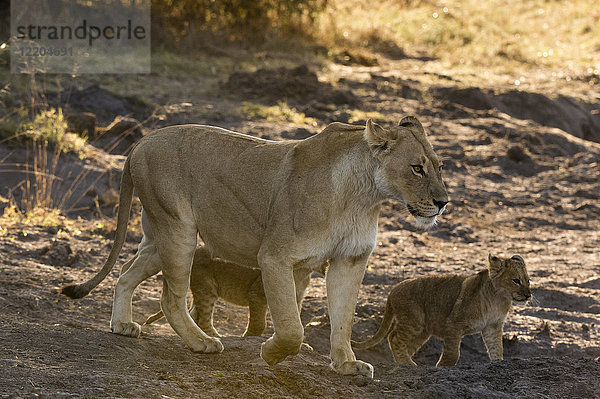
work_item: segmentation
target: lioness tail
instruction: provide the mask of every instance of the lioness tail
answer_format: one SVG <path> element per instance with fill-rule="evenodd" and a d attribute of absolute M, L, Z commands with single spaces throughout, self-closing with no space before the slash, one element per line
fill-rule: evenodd
<path fill-rule="evenodd" d="M 78 299 L 84 297 L 106 277 L 112 269 L 118 258 L 118 256 L 125 240 L 131 207 L 134 187 L 129 167 L 130 159 L 128 156 L 123 169 L 120 187 L 119 205 L 115 238 L 109 256 L 102 269 L 88 281 L 82 284 L 65 286 L 61 289 L 60 293 L 74 299 Z"/>
<path fill-rule="evenodd" d="M 393 322 L 394 316 L 391 306 L 390 300 L 388 299 L 381 324 L 378 329 L 374 336 L 364 341 L 358 342 L 353 340 L 351 343 L 353 348 L 358 350 L 367 349 L 372 347 L 379 343 L 387 334 L 391 327 Z"/>

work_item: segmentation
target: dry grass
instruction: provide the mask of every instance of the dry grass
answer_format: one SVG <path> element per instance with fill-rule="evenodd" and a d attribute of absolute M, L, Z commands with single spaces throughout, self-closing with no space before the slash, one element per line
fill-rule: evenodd
<path fill-rule="evenodd" d="M 315 37 L 328 46 L 336 47 L 353 46 L 376 48 L 387 42 L 395 42 L 409 54 L 424 53 L 439 60 L 444 68 L 468 69 L 472 72 L 477 72 L 476 68 L 483 67 L 496 73 L 511 73 L 515 70 L 527 70 L 541 68 L 550 68 L 572 76 L 598 74 L 600 67 L 600 8 L 597 0 L 511 0 L 413 1 L 409 7 L 403 2 L 392 0 L 376 2 L 365 0 L 330 0 L 329 7 L 319 20 Z"/>
<path fill-rule="evenodd" d="M 73 211 L 86 194 L 108 171 L 101 172 L 92 182 L 88 177 L 92 168 L 83 168 L 73 177 L 68 167 L 69 162 L 60 162 L 65 153 L 75 154 L 81 159 L 86 158 L 95 151 L 78 135 L 67 132 L 67 124 L 63 119 L 61 110 L 50 109 L 42 112 L 35 116 L 32 121 L 23 120 L 17 130 L 16 134 L 3 140 L 19 139 L 26 148 L 26 156 L 24 162 L 15 163 L 7 162 L 5 158 L 0 160 L 0 178 L 3 173 L 21 173 L 24 177 L 20 183 L 10 189 L 7 200 L 0 198 L 0 203 L 4 203 L 3 224 L 9 222 L 22 224 L 28 222 L 44 225 L 59 223 L 56 216 Z M 101 200 L 103 207 L 116 207 L 116 201 L 107 201 L 109 191 L 101 193 Z M 119 144 L 124 136 L 118 138 L 115 145 Z M 103 214 L 97 203 L 97 212 Z"/>
<path fill-rule="evenodd" d="M 282 101 L 278 102 L 276 105 L 268 106 L 256 103 L 244 101 L 239 111 L 246 117 L 253 119 L 262 119 L 273 122 L 290 122 L 296 124 L 302 124 L 316 126 L 318 122 L 313 118 L 308 117 L 303 113 L 298 111 L 294 108 L 289 106 L 286 102 Z"/>

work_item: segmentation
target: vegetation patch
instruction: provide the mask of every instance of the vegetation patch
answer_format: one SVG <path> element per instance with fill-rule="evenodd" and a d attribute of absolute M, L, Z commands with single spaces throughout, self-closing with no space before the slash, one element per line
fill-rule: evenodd
<path fill-rule="evenodd" d="M 285 121 L 297 124 L 316 125 L 317 121 L 313 118 L 307 117 L 304 113 L 300 112 L 295 108 L 289 106 L 286 102 L 282 101 L 278 102 L 276 105 L 270 106 L 245 101 L 240 108 L 241 113 L 247 117 L 253 119 L 259 118 L 274 122 L 283 122 Z"/>

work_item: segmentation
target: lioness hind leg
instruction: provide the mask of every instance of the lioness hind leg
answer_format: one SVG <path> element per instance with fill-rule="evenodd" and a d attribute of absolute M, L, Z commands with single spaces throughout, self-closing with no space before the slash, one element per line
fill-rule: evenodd
<path fill-rule="evenodd" d="M 197 232 L 194 224 L 171 218 L 158 222 L 150 218 L 155 235 L 155 242 L 163 267 L 163 290 L 161 298 L 161 307 L 170 325 L 193 352 L 214 353 L 223 351 L 223 346 L 219 339 L 210 337 L 203 332 L 196 324 L 188 312 L 186 300 L 194 252 L 196 248 Z M 160 230 L 153 227 L 160 226 Z"/>
<path fill-rule="evenodd" d="M 112 314 L 110 323 L 112 332 L 117 334 L 134 337 L 139 337 L 141 333 L 141 325 L 132 321 L 132 299 L 135 288 L 143 281 L 149 277 L 159 272 L 161 268 L 160 259 L 154 251 L 154 253 L 150 250 L 148 254 L 146 251 L 137 254 L 128 270 L 119 277 L 114 294 Z"/>
<path fill-rule="evenodd" d="M 115 288 L 111 320 L 110 324 L 112 332 L 117 334 L 134 337 L 139 337 L 141 330 L 141 325 L 132 321 L 132 298 L 135 288 L 144 280 L 160 271 L 161 267 L 160 259 L 154 245 L 153 236 L 144 212 L 142 212 L 142 226 L 144 234 L 142 241 L 134 258 L 129 261 L 123 266 L 122 271 Z"/>

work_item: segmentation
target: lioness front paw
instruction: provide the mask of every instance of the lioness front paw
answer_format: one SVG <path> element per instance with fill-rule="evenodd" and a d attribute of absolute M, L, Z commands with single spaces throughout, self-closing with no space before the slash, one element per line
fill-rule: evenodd
<path fill-rule="evenodd" d="M 272 366 L 279 363 L 284 360 L 289 356 L 298 354 L 300 349 L 300 344 L 294 347 L 284 348 L 281 347 L 276 344 L 272 337 L 265 342 L 261 345 L 261 350 L 260 355 L 263 360 L 268 364 Z"/>
<path fill-rule="evenodd" d="M 130 337 L 139 338 L 141 334 L 141 327 L 138 323 L 132 322 L 111 322 L 111 329 L 113 333 Z"/>
<path fill-rule="evenodd" d="M 199 353 L 219 353 L 223 351 L 224 347 L 221 341 L 217 338 L 210 337 L 200 341 L 193 344 L 194 345 L 189 345 L 190 349 L 194 352 Z"/>
<path fill-rule="evenodd" d="M 341 364 L 337 366 L 332 363 L 331 368 L 338 373 L 345 375 L 361 375 L 372 379 L 373 377 L 374 369 L 372 365 L 368 363 L 358 360 L 352 361 L 346 361 Z"/>

